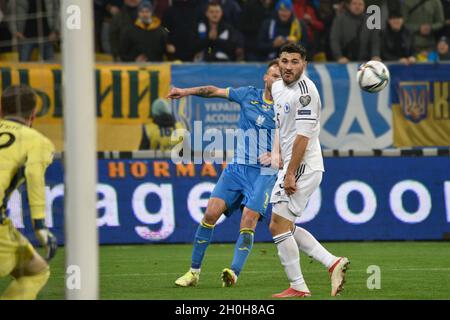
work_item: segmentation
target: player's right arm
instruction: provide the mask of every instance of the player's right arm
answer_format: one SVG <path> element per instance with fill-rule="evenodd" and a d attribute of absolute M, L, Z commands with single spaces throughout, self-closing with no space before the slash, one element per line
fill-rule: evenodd
<path fill-rule="evenodd" d="M 174 99 L 179 99 L 186 96 L 193 95 L 201 97 L 210 98 L 228 98 L 228 90 L 225 88 L 220 88 L 213 86 L 210 85 L 206 86 L 195 87 L 187 88 L 183 88 L 185 89 L 173 87 L 168 94 L 167 98 Z"/>
<path fill-rule="evenodd" d="M 46 192 L 45 187 L 45 173 L 48 166 L 53 161 L 53 156 L 54 148 L 51 142 L 44 138 L 41 141 L 34 143 L 27 155 L 27 160 L 25 164 L 25 175 L 28 198 L 31 214 L 33 228 L 35 232 L 36 237 L 40 243 L 45 249 L 46 253 L 45 257 L 47 261 L 51 260 L 55 255 L 57 247 L 57 242 L 56 238 L 48 229 L 45 223 L 45 206 L 46 208 L 45 196 Z"/>
<path fill-rule="evenodd" d="M 220 88 L 213 86 L 207 86 L 186 88 L 184 89 L 173 87 L 169 93 L 170 94 L 166 97 L 172 99 L 179 99 L 185 96 L 192 95 L 208 98 L 224 98 L 230 101 L 235 102 L 241 105 L 248 95 L 255 88 L 249 87 L 244 87 L 234 88 L 230 87 L 226 88 Z"/>

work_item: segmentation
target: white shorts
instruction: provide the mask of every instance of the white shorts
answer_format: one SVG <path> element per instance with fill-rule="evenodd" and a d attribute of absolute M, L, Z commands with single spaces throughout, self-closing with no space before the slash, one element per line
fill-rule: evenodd
<path fill-rule="evenodd" d="M 282 187 L 284 183 L 284 172 L 280 171 L 275 185 L 273 189 L 270 202 L 273 203 L 272 212 L 282 217 L 294 222 L 303 212 L 312 194 L 320 184 L 322 179 L 323 173 L 322 171 L 314 171 L 300 176 L 296 184 L 297 190 L 293 195 L 289 196 L 287 195 Z"/>

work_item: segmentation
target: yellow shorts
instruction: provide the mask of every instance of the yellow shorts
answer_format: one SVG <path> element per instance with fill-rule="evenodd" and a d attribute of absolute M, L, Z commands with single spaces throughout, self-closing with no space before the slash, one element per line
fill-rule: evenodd
<path fill-rule="evenodd" d="M 13 225 L 10 219 L 6 218 L 0 226 L 0 277 L 3 277 L 20 268 L 25 265 L 31 260 L 35 253 L 35 250 L 31 244 Z"/>

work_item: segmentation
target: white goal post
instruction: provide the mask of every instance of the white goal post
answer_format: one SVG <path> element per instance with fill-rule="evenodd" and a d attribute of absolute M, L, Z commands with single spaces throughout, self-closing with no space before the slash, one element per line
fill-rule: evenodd
<path fill-rule="evenodd" d="M 96 121 L 94 63 L 94 25 L 93 2 L 85 0 L 61 0 L 61 23 L 64 103 L 64 130 L 65 144 L 64 148 L 65 182 L 65 228 L 66 270 L 70 270 L 66 276 L 66 299 L 98 299 L 99 293 L 98 240 L 96 203 L 97 199 L 96 188 L 97 181 L 96 132 Z M 70 286 L 70 278 L 79 279 L 79 286 L 75 281 Z M 71 274 L 71 271 L 80 274 Z"/>

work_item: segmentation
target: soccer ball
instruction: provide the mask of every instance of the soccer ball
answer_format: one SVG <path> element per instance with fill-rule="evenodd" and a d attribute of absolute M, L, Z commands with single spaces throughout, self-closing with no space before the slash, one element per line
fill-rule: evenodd
<path fill-rule="evenodd" d="M 357 73 L 357 80 L 359 85 L 362 90 L 372 93 L 378 92 L 385 88 L 389 82 L 390 74 L 388 68 L 381 62 L 372 60 L 361 65 Z"/>

